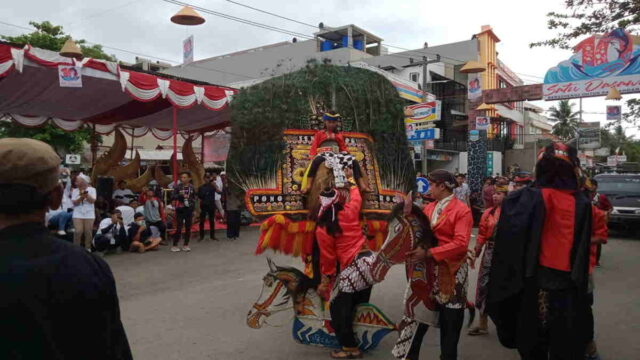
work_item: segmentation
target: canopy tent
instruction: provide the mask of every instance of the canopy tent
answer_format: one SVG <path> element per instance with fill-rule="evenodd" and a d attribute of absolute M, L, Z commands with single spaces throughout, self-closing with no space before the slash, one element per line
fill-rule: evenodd
<path fill-rule="evenodd" d="M 49 122 L 66 131 L 74 131 L 89 123 L 97 134 L 110 134 L 116 127 L 126 128 L 129 135 L 139 137 L 151 132 L 157 139 L 166 140 L 173 136 L 174 150 L 177 154 L 177 134 L 202 133 L 228 126 L 230 119 L 230 112 L 227 105 L 236 92 L 233 88 L 189 82 L 126 69 L 117 63 L 89 58 L 79 60 L 62 57 L 58 53 L 29 46 L 22 47 L 0 42 L 0 114 L 24 126 L 31 127 L 41 126 Z M 63 87 L 60 66 L 75 66 L 75 70 L 81 74 L 80 87 Z M 177 169 L 177 157 L 174 157 L 174 169 Z"/>
<path fill-rule="evenodd" d="M 236 90 L 231 88 L 211 85 L 202 85 L 125 69 L 116 63 L 88 58 L 78 60 L 62 57 L 54 52 L 27 46 L 21 48 L 0 42 L 0 113 L 25 126 L 40 126 L 49 121 L 67 131 L 73 131 L 88 123 L 95 124 L 96 133 L 109 134 L 116 127 L 136 128 L 134 136 L 143 136 L 150 131 L 159 139 L 169 139 L 173 132 L 173 116 L 175 110 L 177 130 L 183 133 L 199 133 L 225 127 L 229 122 L 229 110 L 227 105 Z M 60 87 L 58 76 L 58 65 L 73 65 L 79 67 L 82 75 L 82 88 Z"/>

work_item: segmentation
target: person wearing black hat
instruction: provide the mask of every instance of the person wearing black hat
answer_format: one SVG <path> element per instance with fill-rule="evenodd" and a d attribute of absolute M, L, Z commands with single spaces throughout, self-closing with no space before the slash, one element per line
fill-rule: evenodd
<path fill-rule="evenodd" d="M 587 292 L 592 225 L 592 211 L 590 201 L 581 189 L 581 173 L 576 149 L 561 143 L 553 143 L 542 149 L 538 156 L 535 172 L 535 181 L 532 185 L 511 193 L 503 202 L 494 242 L 493 256 L 487 295 L 487 312 L 496 326 L 499 340 L 506 348 L 517 348 L 522 359 L 580 359 L 584 357 L 589 327 L 584 310 L 587 306 Z"/>
<path fill-rule="evenodd" d="M 96 360 L 133 359 L 121 320 L 115 281 L 108 264 L 102 259 L 86 251 L 81 247 L 50 236 L 44 224 L 45 214 L 48 209 L 61 207 L 63 189 L 58 180 L 60 158 L 50 146 L 37 140 L 6 138 L 0 141 L 0 230 L 0 359 L 89 359 Z"/>

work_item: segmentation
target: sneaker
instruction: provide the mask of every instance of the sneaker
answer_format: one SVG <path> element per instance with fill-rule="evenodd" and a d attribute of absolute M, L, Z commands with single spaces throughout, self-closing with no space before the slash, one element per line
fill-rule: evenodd
<path fill-rule="evenodd" d="M 188 246 L 183 246 L 182 249 L 182 251 L 189 252 L 191 251 L 190 247 Z"/>
<path fill-rule="evenodd" d="M 68 234 L 63 230 L 59 230 L 57 233 L 57 235 L 61 236 L 65 236 Z"/>
<path fill-rule="evenodd" d="M 174 252 L 179 252 L 181 251 L 179 247 L 176 246 L 172 246 L 171 251 Z"/>

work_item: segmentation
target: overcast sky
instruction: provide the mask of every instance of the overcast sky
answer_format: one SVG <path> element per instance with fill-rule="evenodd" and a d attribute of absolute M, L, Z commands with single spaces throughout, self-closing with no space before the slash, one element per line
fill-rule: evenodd
<path fill-rule="evenodd" d="M 242 3 L 311 24 L 322 22 L 329 26 L 355 24 L 384 39 L 384 43 L 407 48 L 420 48 L 426 40 L 430 46 L 469 39 L 484 25 L 491 25 L 501 41 L 498 45 L 499 57 L 527 83 L 541 82 L 547 69 L 570 57 L 571 51 L 546 48 L 529 48 L 528 43 L 550 38 L 554 33 L 546 29 L 546 12 L 562 10 L 563 0 L 516 1 L 512 0 L 457 1 L 399 0 L 236 0 Z M 22 0 L 9 2 L 5 0 L 0 13 L 0 21 L 26 27 L 29 21 L 48 21 L 63 26 L 65 31 L 75 37 L 110 47 L 128 50 L 144 56 L 167 60 L 174 64 L 182 62 L 182 40 L 193 33 L 195 39 L 195 60 L 281 41 L 291 40 L 292 36 L 258 28 L 203 13 L 207 21 L 202 26 L 188 27 L 172 24 L 169 19 L 181 7 L 161 0 Z M 222 0 L 181 0 L 212 10 L 312 36 L 313 28 L 268 15 Z M 616 104 L 600 98 L 583 99 L 584 120 L 605 122 L 605 104 Z M 0 35 L 17 35 L 27 31 L 0 23 Z M 134 54 L 106 48 L 107 53 L 115 54 L 120 60 L 134 62 Z M 547 108 L 555 103 L 540 101 L 537 105 Z M 637 134 L 636 129 L 629 129 L 628 134 Z"/>

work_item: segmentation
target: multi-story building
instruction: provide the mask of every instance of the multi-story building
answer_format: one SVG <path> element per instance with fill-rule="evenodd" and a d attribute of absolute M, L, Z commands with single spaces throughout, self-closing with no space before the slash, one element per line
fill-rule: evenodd
<path fill-rule="evenodd" d="M 486 69 L 480 76 L 483 90 L 522 85 L 522 80 L 499 59 L 496 45 L 500 40 L 489 26 L 483 26 L 479 34 L 473 34 L 469 40 L 429 47 L 426 42 L 422 48 L 394 53 L 389 53 L 381 38 L 355 25 L 347 25 L 334 28 L 324 27 L 319 29 L 311 40 L 282 42 L 201 60 L 164 70 L 167 74 L 234 87 L 250 86 L 275 76 L 301 69 L 311 62 L 339 65 L 355 65 L 371 69 L 384 75 L 397 87 L 399 96 L 407 100 L 407 105 L 421 101 L 425 91 L 428 99 L 441 100 L 441 119 L 435 124 L 440 130 L 441 138 L 433 142 L 433 148 L 427 149 L 423 146 L 416 156 L 418 169 L 446 168 L 452 171 L 466 172 L 466 155 L 469 129 L 473 129 L 476 115 L 486 115 L 491 117 L 491 126 L 488 132 L 488 150 L 496 152 L 491 173 L 501 173 L 502 155 L 506 149 L 523 144 L 524 110 L 522 103 L 515 103 L 491 105 L 489 111 L 480 112 L 475 109 L 480 104 L 469 100 L 467 86 L 471 77 L 459 70 L 470 60 L 480 62 Z M 425 69 L 422 64 L 425 60 L 429 62 Z"/>

